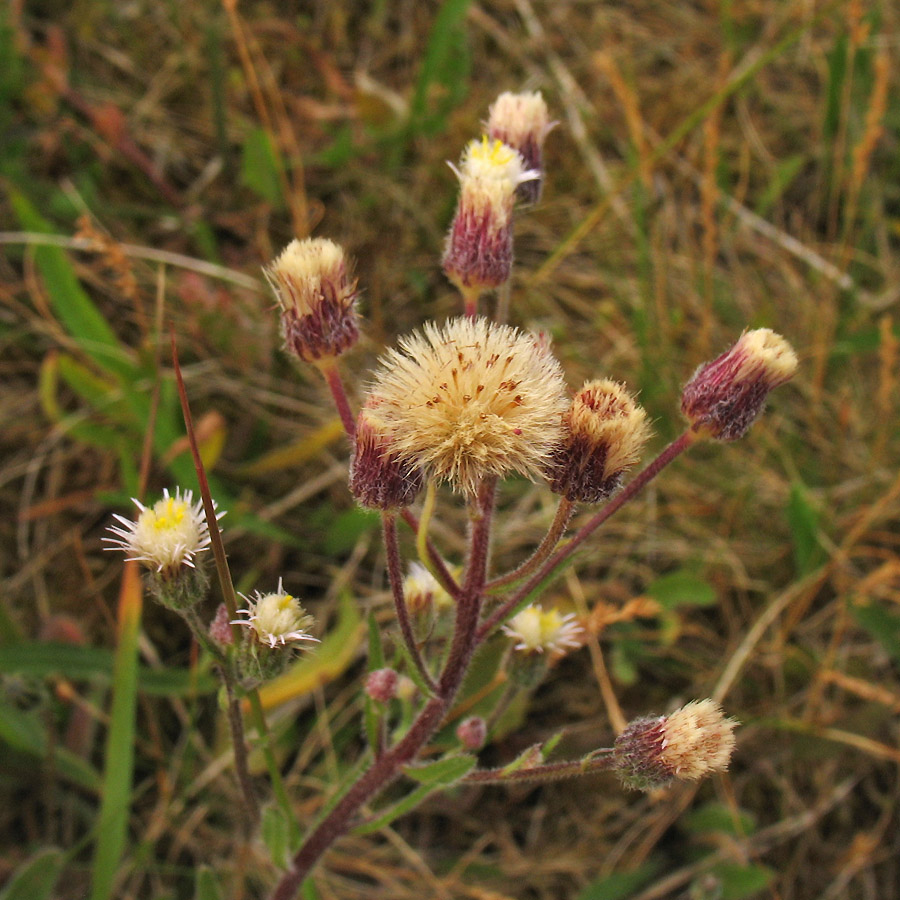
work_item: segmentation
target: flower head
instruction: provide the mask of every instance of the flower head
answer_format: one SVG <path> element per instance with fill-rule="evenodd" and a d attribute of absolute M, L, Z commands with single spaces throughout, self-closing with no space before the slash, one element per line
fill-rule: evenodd
<path fill-rule="evenodd" d="M 609 380 L 600 380 L 586 383 L 576 394 L 563 420 L 565 436 L 563 442 L 555 451 L 547 467 L 552 490 L 571 501 L 598 502 L 609 496 L 620 485 L 624 472 L 636 462 L 650 434 L 646 413 L 619 383 Z"/>
<path fill-rule="evenodd" d="M 353 454 L 350 465 L 349 482 L 350 491 L 361 506 L 373 509 L 386 510 L 402 508 L 411 504 L 422 487 L 422 472 L 420 467 L 410 460 L 401 459 L 393 443 L 390 431 L 377 412 L 383 401 L 377 394 L 371 394 L 358 415 Z"/>
<path fill-rule="evenodd" d="M 247 618 L 234 620 L 230 623 L 250 627 L 257 642 L 272 648 L 294 642 L 307 641 L 318 642 L 308 631 L 313 622 L 313 617 L 307 614 L 297 599 L 284 591 L 281 578 L 276 592 L 264 595 L 257 592 L 253 599 L 245 597 L 249 607 L 238 610 L 240 614 L 245 614 Z"/>
<path fill-rule="evenodd" d="M 561 438 L 561 417 L 566 405 L 563 376 L 558 362 L 534 337 L 484 319 L 457 318 L 441 326 L 428 322 L 423 331 L 401 339 L 399 349 L 389 350 L 383 359 L 371 393 L 381 401 L 371 412 L 390 436 L 392 450 L 400 459 L 424 468 L 432 477 L 448 481 L 465 492 L 474 493 L 481 480 L 488 475 L 501 476 L 511 471 L 534 476 Z"/>
<path fill-rule="evenodd" d="M 174 497 L 164 490 L 162 499 L 151 507 L 145 506 L 137 500 L 133 500 L 140 512 L 135 522 L 117 514 L 113 516 L 123 527 L 110 526 L 108 530 L 115 536 L 102 539 L 111 545 L 105 549 L 121 549 L 127 553 L 129 559 L 141 562 L 164 577 L 173 576 L 184 566 L 194 567 L 194 555 L 208 548 L 210 543 L 209 528 L 204 514 L 202 501 L 193 502 L 192 492 L 176 489 Z M 224 514 L 218 513 L 217 518 Z"/>
<path fill-rule="evenodd" d="M 762 410 L 769 392 L 794 376 L 798 365 L 797 356 L 788 342 L 770 329 L 758 329 L 747 332 L 725 353 L 698 368 L 683 390 L 681 409 L 696 431 L 707 433 L 718 440 L 732 441 L 742 437 Z"/>
<path fill-rule="evenodd" d="M 305 361 L 312 362 L 339 356 L 356 343 L 358 336 L 356 309 L 356 282 L 350 279 L 342 248 L 328 239 L 311 238 L 303 240 L 294 240 L 264 271 L 282 311 L 282 329 L 286 346 Z"/>
<path fill-rule="evenodd" d="M 535 605 L 528 605 L 503 626 L 503 631 L 514 641 L 513 649 L 525 654 L 547 654 L 551 656 L 561 656 L 568 650 L 581 646 L 582 627 L 577 623 L 575 615 L 571 613 L 562 616 L 556 608 L 545 610 Z"/>
<path fill-rule="evenodd" d="M 735 719 L 727 718 L 714 700 L 707 699 L 690 703 L 668 716 L 640 718 L 632 722 L 615 741 L 615 755 L 617 770 L 627 785 L 641 789 L 650 789 L 667 785 L 675 780 L 696 781 L 710 773 L 727 769 L 735 743 L 734 730 L 738 723 Z"/>
<path fill-rule="evenodd" d="M 538 176 L 538 172 L 527 170 L 520 153 L 498 140 L 491 140 L 486 136 L 479 140 L 473 140 L 466 147 L 459 168 L 452 167 L 460 180 L 460 190 L 457 208 L 448 236 L 443 259 L 443 269 L 448 278 L 462 289 L 488 289 L 497 287 L 509 279 L 512 263 L 512 218 L 516 192 L 519 185 Z"/>
<path fill-rule="evenodd" d="M 487 128 L 489 138 L 501 141 L 520 153 L 526 169 L 538 172 L 538 177 L 521 182 L 516 190 L 519 198 L 525 202 L 534 203 L 540 198 L 543 178 L 543 142 L 555 123 L 550 121 L 546 104 L 540 92 L 529 92 L 519 93 L 503 92 L 490 107 Z"/>
<path fill-rule="evenodd" d="M 452 599 L 450 595 L 425 566 L 418 562 L 414 562 L 409 565 L 409 570 L 403 582 L 403 589 L 406 605 L 412 615 L 430 611 L 434 607 L 444 607 L 452 605 Z"/>

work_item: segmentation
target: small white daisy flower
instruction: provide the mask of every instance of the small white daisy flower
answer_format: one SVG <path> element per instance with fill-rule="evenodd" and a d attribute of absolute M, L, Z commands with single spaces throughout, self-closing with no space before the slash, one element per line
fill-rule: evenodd
<path fill-rule="evenodd" d="M 245 614 L 247 618 L 234 620 L 231 624 L 249 626 L 254 631 L 258 641 L 273 648 L 277 645 L 303 641 L 319 642 L 307 632 L 313 621 L 313 617 L 307 614 L 297 599 L 284 591 L 281 578 L 279 580 L 277 592 L 264 595 L 257 592 L 253 599 L 240 595 L 248 602 L 249 606 L 236 612 Z"/>
<path fill-rule="evenodd" d="M 411 562 L 408 573 L 404 580 L 404 595 L 407 606 L 413 614 L 426 611 L 432 607 L 442 608 L 451 606 L 453 601 L 450 595 L 423 564 L 416 562 Z"/>
<path fill-rule="evenodd" d="M 209 527 L 204 514 L 202 500 L 193 503 L 192 491 L 183 491 L 179 488 L 172 497 L 165 489 L 163 498 L 150 508 L 133 499 L 140 512 L 135 522 L 115 513 L 114 517 L 123 527 L 110 526 L 108 530 L 115 536 L 103 538 L 110 546 L 104 549 L 120 549 L 127 553 L 129 559 L 139 561 L 160 573 L 175 573 L 183 566 L 194 567 L 194 555 L 208 548 L 210 543 Z M 224 514 L 218 512 L 217 519 Z"/>
<path fill-rule="evenodd" d="M 529 605 L 510 620 L 502 629 L 515 642 L 513 646 L 515 650 L 530 654 L 541 654 L 545 652 L 552 656 L 564 654 L 568 649 L 574 649 L 582 645 L 580 639 L 582 628 L 576 621 L 573 613 L 562 615 L 554 608 L 546 610 L 534 605 Z"/>

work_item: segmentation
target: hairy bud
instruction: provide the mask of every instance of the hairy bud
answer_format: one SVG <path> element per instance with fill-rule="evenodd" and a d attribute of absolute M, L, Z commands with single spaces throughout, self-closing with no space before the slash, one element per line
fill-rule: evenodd
<path fill-rule="evenodd" d="M 610 496 L 620 486 L 624 472 L 637 462 L 643 447 L 650 435 L 646 414 L 621 385 L 609 380 L 599 380 L 586 383 L 576 395 L 563 419 L 564 439 L 546 467 L 551 489 L 571 501 L 596 503 Z"/>
<path fill-rule="evenodd" d="M 745 332 L 728 351 L 700 367 L 683 389 L 681 409 L 696 431 L 723 441 L 737 440 L 745 434 L 764 407 L 768 393 L 794 376 L 798 363 L 796 354 L 785 339 L 768 328 Z"/>
<path fill-rule="evenodd" d="M 478 750 L 483 746 L 487 737 L 487 726 L 485 720 L 479 716 L 474 716 L 465 719 L 457 726 L 456 735 L 464 747 L 469 750 Z"/>
<path fill-rule="evenodd" d="M 350 279 L 342 248 L 330 240 L 316 238 L 292 241 L 276 260 L 264 270 L 281 309 L 282 329 L 286 347 L 307 363 L 339 356 L 355 344 L 359 337 L 356 312 L 356 282 Z"/>
<path fill-rule="evenodd" d="M 365 684 L 365 692 L 371 699 L 384 704 L 397 696 L 398 680 L 398 673 L 390 668 L 381 668 L 368 673 Z"/>
<path fill-rule="evenodd" d="M 738 721 L 726 717 L 719 706 L 711 699 L 690 702 L 669 716 L 640 718 L 632 722 L 616 740 L 614 751 L 618 774 L 628 786 L 643 790 L 649 790 L 667 785 L 676 780 L 696 781 L 710 773 L 727 769 L 735 743 L 734 730 Z"/>

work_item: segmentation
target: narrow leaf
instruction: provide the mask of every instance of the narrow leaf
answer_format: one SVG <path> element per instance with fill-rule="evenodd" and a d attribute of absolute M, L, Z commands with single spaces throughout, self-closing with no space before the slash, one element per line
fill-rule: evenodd
<path fill-rule="evenodd" d="M 54 848 L 45 848 L 38 851 L 18 868 L 0 893 L 0 900 L 50 900 L 64 864 L 64 855 L 61 850 Z"/>
<path fill-rule="evenodd" d="M 403 770 L 404 774 L 422 784 L 434 786 L 446 786 L 455 783 L 467 774 L 475 765 L 477 761 L 475 757 L 467 754 L 446 757 L 429 764 L 417 766 L 405 766 Z"/>

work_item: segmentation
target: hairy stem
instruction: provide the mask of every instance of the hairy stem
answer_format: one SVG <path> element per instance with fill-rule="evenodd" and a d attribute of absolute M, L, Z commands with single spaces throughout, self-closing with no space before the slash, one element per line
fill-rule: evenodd
<path fill-rule="evenodd" d="M 554 573 L 557 568 L 567 561 L 583 542 L 601 525 L 642 490 L 662 469 L 676 458 L 698 438 L 695 432 L 687 430 L 667 447 L 574 535 L 572 539 L 546 560 L 525 584 L 520 587 L 487 618 L 478 631 L 477 641 L 481 642 L 516 609 L 519 604 L 543 581 Z"/>
<path fill-rule="evenodd" d="M 491 592 L 495 589 L 518 581 L 530 573 L 547 558 L 556 547 L 563 535 L 574 511 L 575 503 L 563 497 L 558 506 L 553 520 L 546 534 L 531 556 L 518 567 L 503 575 L 489 581 L 486 586 L 486 591 Z"/>
<path fill-rule="evenodd" d="M 457 606 L 456 622 L 450 652 L 438 682 L 436 695 L 428 700 L 404 737 L 376 760 L 348 791 L 342 799 L 308 836 L 295 855 L 291 867 L 284 875 L 272 894 L 270 900 L 293 900 L 306 877 L 323 853 L 348 830 L 355 815 L 363 805 L 374 797 L 401 774 L 402 766 L 414 760 L 422 748 L 439 727 L 461 684 L 476 645 L 475 638 L 485 581 L 496 480 L 492 479 L 483 484 L 477 496 L 477 514 L 471 526 L 469 555 L 466 571 Z"/>
<path fill-rule="evenodd" d="M 344 428 L 351 443 L 355 440 L 356 430 L 355 417 L 352 412 L 344 385 L 335 360 L 330 359 L 326 361 L 321 361 L 317 364 L 325 379 L 331 392 L 335 405 L 341 419 Z"/>
<path fill-rule="evenodd" d="M 472 771 L 462 779 L 464 783 L 497 784 L 532 782 L 550 782 L 576 776 L 590 774 L 612 768 L 615 760 L 611 750 L 604 750 L 583 759 L 562 761 L 529 766 L 507 771 L 503 768 Z"/>
<path fill-rule="evenodd" d="M 383 539 L 386 553 L 388 574 L 398 621 L 403 639 L 409 653 L 417 669 L 431 693 L 435 693 L 437 686 L 425 663 L 414 635 L 404 595 L 403 580 L 395 515 L 385 511 L 382 515 Z"/>
<path fill-rule="evenodd" d="M 233 748 L 235 767 L 242 796 L 245 815 L 247 822 L 247 830 L 250 834 L 259 823 L 260 817 L 258 801 L 249 773 L 248 758 L 240 703 L 235 694 L 233 677 L 224 664 L 220 670 L 226 690 L 228 703 L 228 714 Z"/>

